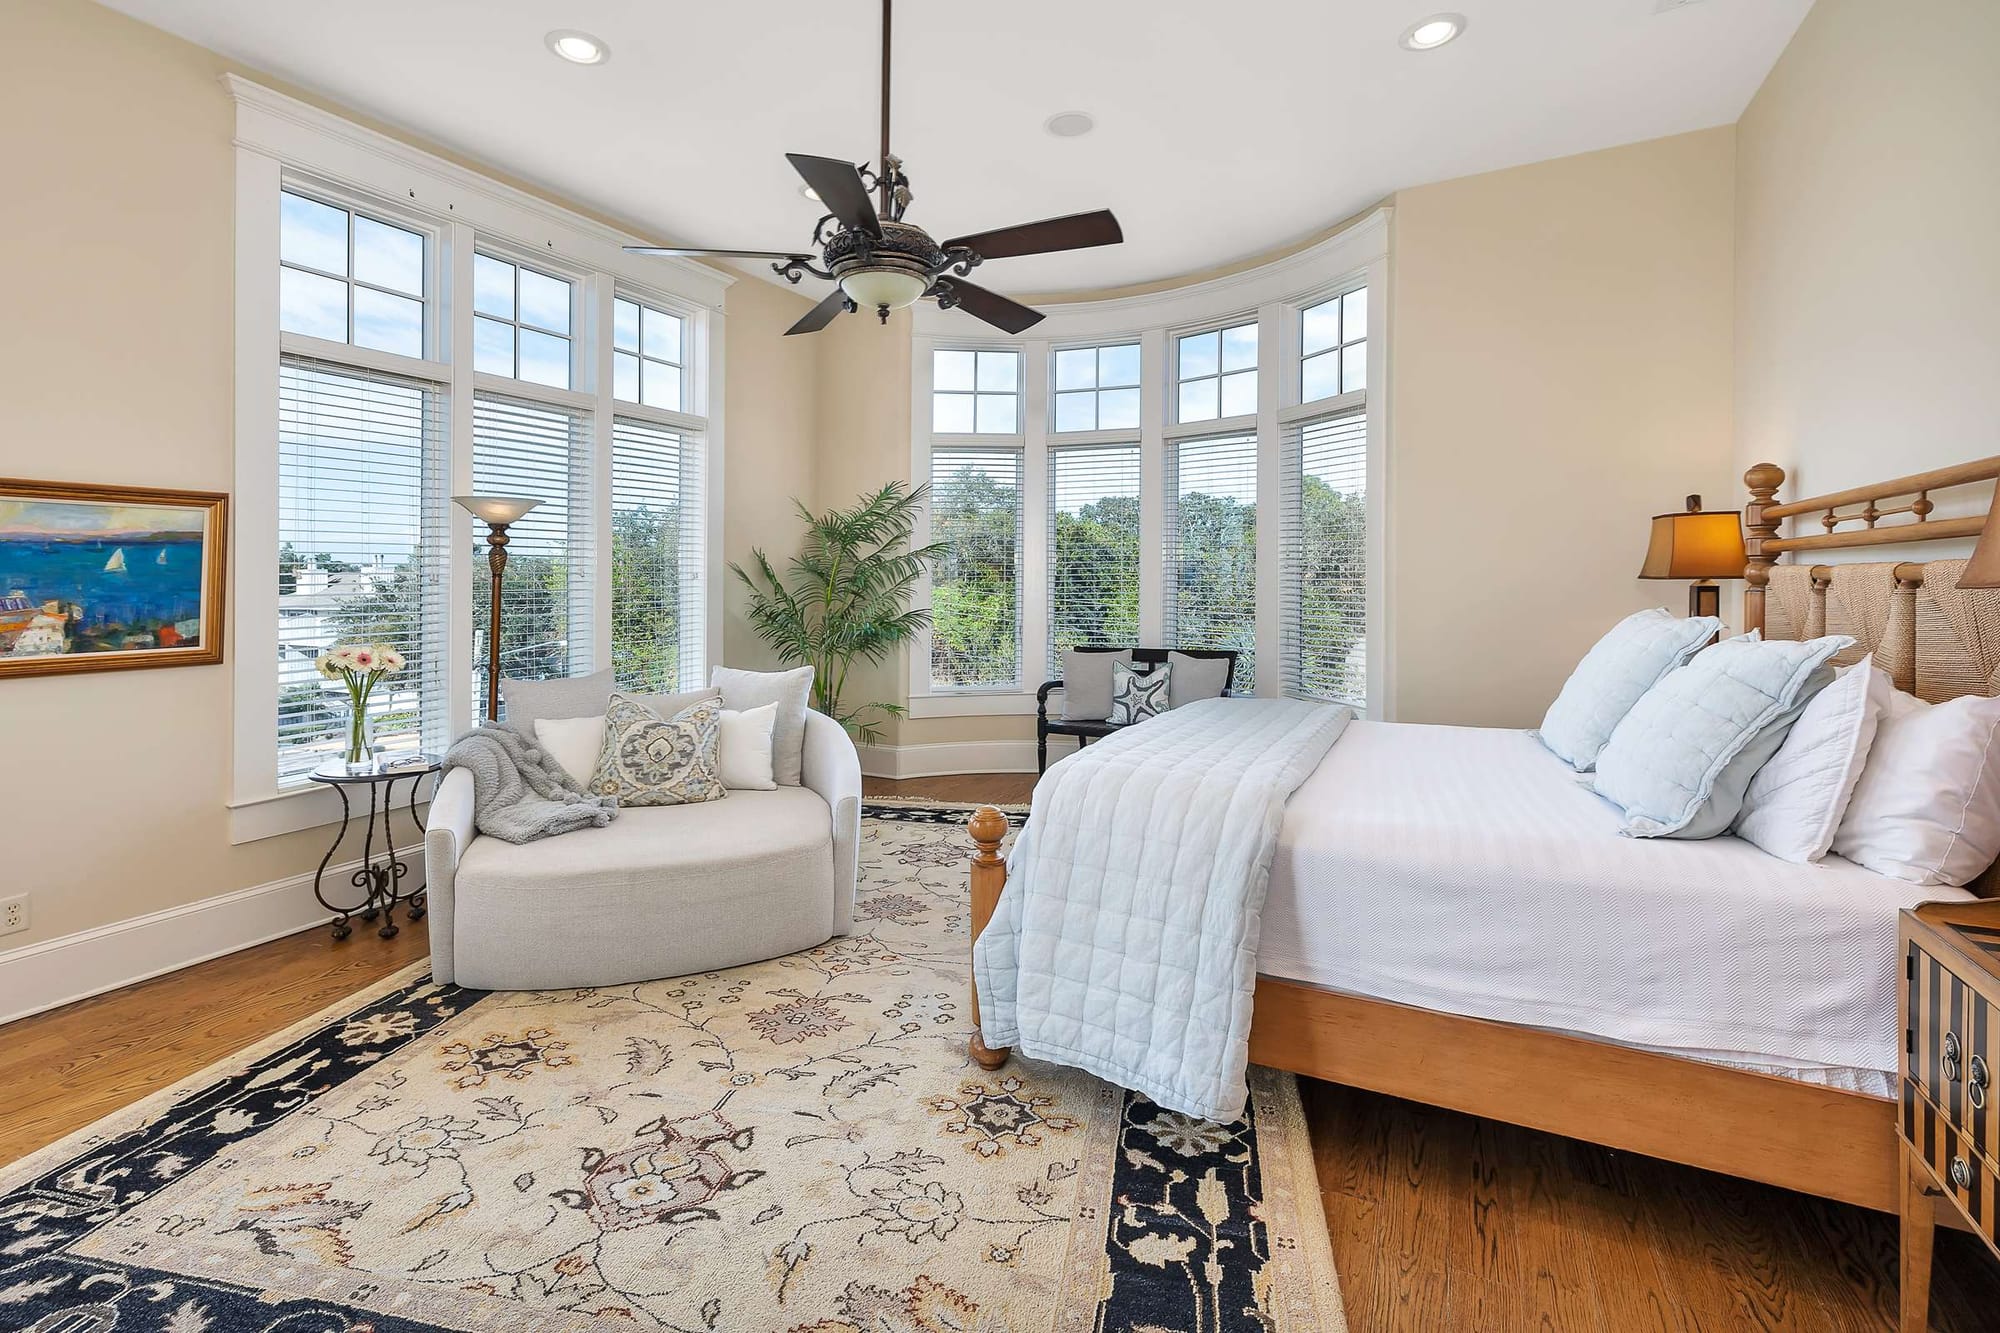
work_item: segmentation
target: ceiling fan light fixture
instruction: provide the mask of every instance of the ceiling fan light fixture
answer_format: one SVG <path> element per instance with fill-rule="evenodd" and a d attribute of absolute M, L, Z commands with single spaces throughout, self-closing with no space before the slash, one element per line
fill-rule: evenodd
<path fill-rule="evenodd" d="M 911 306 L 923 296 L 929 285 L 925 277 L 901 268 L 867 268 L 844 273 L 839 279 L 841 290 L 864 312 L 879 312 L 885 308 L 891 311 Z"/>
<path fill-rule="evenodd" d="M 609 47 L 601 40 L 590 34 L 577 30 L 555 30 L 546 34 L 545 43 L 550 51 L 567 62 L 583 65 L 603 64 L 609 57 Z"/>
<path fill-rule="evenodd" d="M 823 203 L 821 196 L 810 184 L 801 184 L 798 192 L 804 198 L 816 204 Z"/>
<path fill-rule="evenodd" d="M 1438 13 L 1417 21 L 1404 31 L 1399 40 L 1400 46 L 1413 51 L 1428 51 L 1444 46 L 1462 34 L 1467 26 L 1466 17 L 1455 13 Z"/>

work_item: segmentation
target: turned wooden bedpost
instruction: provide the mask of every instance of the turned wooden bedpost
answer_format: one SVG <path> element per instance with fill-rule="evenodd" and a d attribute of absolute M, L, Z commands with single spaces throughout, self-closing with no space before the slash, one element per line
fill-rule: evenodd
<path fill-rule="evenodd" d="M 1007 868 L 998 850 L 1008 830 L 1008 818 L 993 806 L 982 806 L 973 814 L 967 826 L 976 848 L 970 866 L 970 939 L 976 942 L 993 915 L 1005 885 Z M 990 1048 L 984 1042 L 980 1031 L 976 984 L 969 980 L 968 991 L 972 1006 L 973 1032 L 969 1042 L 969 1054 L 982 1069 L 991 1071 L 1000 1068 L 1009 1057 L 1010 1048 Z"/>
<path fill-rule="evenodd" d="M 1742 633 L 1764 630 L 1766 589 L 1777 553 L 1766 553 L 1765 542 L 1778 538 L 1780 521 L 1767 518 L 1764 512 L 1775 504 L 1775 497 L 1785 478 L 1783 469 L 1771 463 L 1758 463 L 1747 470 L 1743 478 L 1751 493 L 1745 512 L 1746 583 Z"/>

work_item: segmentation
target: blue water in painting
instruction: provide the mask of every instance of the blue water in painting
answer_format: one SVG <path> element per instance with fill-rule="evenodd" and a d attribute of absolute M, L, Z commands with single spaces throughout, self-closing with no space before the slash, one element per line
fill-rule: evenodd
<path fill-rule="evenodd" d="M 201 544 L 196 541 L 64 542 L 0 539 L 0 597 L 19 590 L 37 604 L 54 599 L 81 604 L 83 625 L 155 623 L 191 619 L 199 615 L 201 596 Z M 117 549 L 124 549 L 125 569 L 107 571 L 106 564 Z M 159 563 L 160 552 L 166 551 L 166 563 Z"/>

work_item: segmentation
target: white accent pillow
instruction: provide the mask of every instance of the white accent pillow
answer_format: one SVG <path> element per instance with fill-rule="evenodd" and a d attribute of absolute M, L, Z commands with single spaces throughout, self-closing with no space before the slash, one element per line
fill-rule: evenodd
<path fill-rule="evenodd" d="M 1876 734 L 1878 722 L 1895 690 L 1888 675 L 1872 665 L 1872 656 L 1839 671 L 1835 681 L 1812 699 L 1779 749 L 1751 781 L 1733 832 L 1770 854 L 1795 863 L 1819 862 L 1827 854 L 1861 775 Z"/>
<path fill-rule="evenodd" d="M 1710 617 L 1679 619 L 1660 607 L 1628 616 L 1609 631 L 1586 654 L 1548 710 L 1537 736 L 1543 745 L 1578 771 L 1590 771 L 1619 723 L 1653 685 L 1694 656 L 1720 628 L 1720 620 Z"/>
<path fill-rule="evenodd" d="M 1881 716 L 1871 752 L 1832 844 L 1833 852 L 1878 873 L 1914 884 L 1963 886 L 1979 876 L 2000 854 L 2000 713 L 2000 698 L 1968 696 L 1935 705 L 1896 691 Z"/>
<path fill-rule="evenodd" d="M 773 790 L 777 786 L 773 774 L 773 736 L 778 714 L 778 704 L 774 702 L 756 708 L 740 711 L 725 710 L 720 714 L 719 775 L 725 787 L 734 790 Z"/>
<path fill-rule="evenodd" d="M 554 718 L 534 718 L 533 726 L 536 742 L 582 787 L 589 783 L 598 764 L 603 747 L 605 716 L 601 714 L 590 717 Z"/>
<path fill-rule="evenodd" d="M 775 702 L 779 710 L 772 743 L 774 780 L 781 785 L 797 786 L 802 784 L 804 738 L 815 670 L 810 666 L 775 672 L 758 672 L 715 666 L 711 673 L 711 685 L 719 690 L 723 708 L 742 712 Z"/>

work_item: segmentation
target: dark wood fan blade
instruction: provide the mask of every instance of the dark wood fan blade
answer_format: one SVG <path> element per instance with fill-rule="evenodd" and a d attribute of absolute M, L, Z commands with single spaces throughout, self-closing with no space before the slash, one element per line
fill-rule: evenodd
<path fill-rule="evenodd" d="M 947 291 L 954 297 L 956 306 L 974 316 L 1011 334 L 1019 334 L 1046 318 L 1043 313 L 960 278 L 955 278 L 938 282 L 938 290 Z"/>
<path fill-rule="evenodd" d="M 813 255 L 794 252 L 781 252 L 753 250 L 676 247 L 662 247 L 629 245 L 622 248 L 627 252 L 646 255 L 676 257 L 718 257 L 778 259 L 812 259 Z"/>
<path fill-rule="evenodd" d="M 813 333 L 823 329 L 836 317 L 843 312 L 847 304 L 847 298 L 844 292 L 837 288 L 786 331 L 786 336 Z"/>
<path fill-rule="evenodd" d="M 858 171 L 853 164 L 841 160 L 798 154 L 787 154 L 788 160 L 818 196 L 824 207 L 849 228 L 858 229 L 878 238 L 883 234 L 881 223 Z"/>
<path fill-rule="evenodd" d="M 1094 247 L 1122 243 L 1122 231 L 1114 215 L 1108 210 L 1096 210 L 954 238 L 943 242 L 944 248 L 963 247 L 973 250 L 985 260 Z"/>

